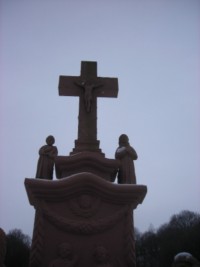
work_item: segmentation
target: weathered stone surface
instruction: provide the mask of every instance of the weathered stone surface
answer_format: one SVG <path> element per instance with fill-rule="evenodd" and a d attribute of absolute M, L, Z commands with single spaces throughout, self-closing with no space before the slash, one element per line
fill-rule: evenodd
<path fill-rule="evenodd" d="M 133 220 L 133 211 L 143 200 L 147 191 L 147 187 L 143 185 L 130 184 L 136 182 L 132 160 L 136 158 L 137 154 L 126 142 L 123 154 L 120 146 L 116 152 L 116 159 L 107 159 L 101 151 L 97 137 L 97 97 L 117 97 L 118 89 L 118 78 L 107 78 L 97 77 L 97 62 L 81 62 L 81 75 L 77 77 L 69 76 L 60 76 L 59 85 L 59 94 L 67 96 L 79 96 L 78 138 L 75 142 L 75 147 L 69 156 L 55 156 L 54 161 L 58 180 L 52 180 L 52 164 L 48 174 L 35 176 L 49 179 L 25 179 L 25 185 L 30 203 L 36 210 L 30 261 L 30 267 L 60 267 L 75 266 L 86 267 L 90 266 L 113 267 L 135 267 L 134 229 Z M 118 171 L 119 184 L 112 183 Z M 38 173 L 42 170 L 38 164 Z"/>
<path fill-rule="evenodd" d="M 42 180 L 36 179 L 25 179 L 25 185 L 30 203 L 35 207 L 36 211 L 33 239 L 31 254 L 30 267 L 43 267 L 50 266 L 58 257 L 58 247 L 62 244 L 66 243 L 70 244 L 71 249 L 71 258 L 66 258 L 71 266 L 93 266 L 102 260 L 110 266 L 135 266 L 135 257 L 133 227 L 133 211 L 138 205 L 142 203 L 147 191 L 146 186 L 140 185 L 120 185 L 111 183 L 91 173 L 81 173 L 55 181 Z M 99 250 L 106 252 L 106 259 L 98 259 Z"/>
<path fill-rule="evenodd" d="M 60 156 L 56 157 L 55 161 L 56 171 L 56 175 L 58 179 L 71 175 L 83 172 L 90 172 L 99 176 L 108 181 L 114 182 L 116 175 L 120 165 L 120 161 L 119 160 L 109 159 L 102 156 L 101 154 L 92 152 L 81 152 L 70 156 Z"/>
<path fill-rule="evenodd" d="M 39 149 L 39 158 L 37 166 L 36 177 L 37 178 L 43 179 L 47 179 L 52 180 L 53 178 L 53 173 L 55 161 L 55 157 L 58 155 L 58 151 L 56 146 L 53 146 L 53 145 L 55 141 L 54 137 L 51 135 L 46 138 L 46 142 L 47 144 L 43 146 Z"/>
<path fill-rule="evenodd" d="M 136 160 L 138 157 L 136 152 L 133 147 L 131 147 L 129 143 L 129 139 L 127 135 L 126 134 L 122 134 L 119 138 L 119 146 L 116 151 L 115 156 L 115 158 L 119 160 L 120 161 L 120 165 L 117 177 L 118 177 L 118 183 L 121 184 L 136 184 L 136 177 L 134 164 L 133 160 Z"/>
<path fill-rule="evenodd" d="M 177 254 L 174 258 L 174 260 L 172 264 L 172 267 L 200 267 L 200 262 L 194 257 L 193 256 L 193 255 L 187 252 L 181 252 Z"/>
<path fill-rule="evenodd" d="M 99 147 L 99 142 L 97 139 L 97 97 L 117 97 L 118 91 L 118 78 L 113 78 L 97 77 L 97 62 L 81 61 L 81 76 L 60 76 L 59 83 L 59 95 L 64 96 L 79 96 L 79 105 L 78 128 L 78 138 L 75 142 L 75 147 L 71 153 L 72 154 L 84 151 L 90 151 L 102 153 Z"/>

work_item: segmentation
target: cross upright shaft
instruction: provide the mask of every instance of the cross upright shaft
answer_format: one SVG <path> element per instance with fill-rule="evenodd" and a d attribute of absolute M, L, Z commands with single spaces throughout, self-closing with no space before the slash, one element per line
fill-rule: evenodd
<path fill-rule="evenodd" d="M 97 139 L 97 97 L 117 97 L 118 91 L 118 78 L 113 78 L 97 77 L 97 62 L 81 61 L 81 76 L 60 76 L 59 83 L 59 95 L 64 96 L 79 96 L 79 106 L 78 129 L 78 138 L 75 142 L 75 147 L 71 153 L 72 154 L 84 151 L 101 152 L 99 148 L 99 142 Z"/>

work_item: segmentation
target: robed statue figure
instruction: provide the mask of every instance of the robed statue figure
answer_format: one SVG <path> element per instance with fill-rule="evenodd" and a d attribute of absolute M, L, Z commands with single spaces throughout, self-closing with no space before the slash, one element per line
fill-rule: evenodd
<path fill-rule="evenodd" d="M 136 152 L 133 147 L 131 147 L 129 143 L 129 139 L 127 135 L 123 134 L 119 137 L 119 146 L 116 151 L 115 154 L 115 158 L 120 160 L 121 163 L 118 172 L 118 183 L 121 184 L 136 184 L 136 180 L 135 169 L 133 160 L 136 160 L 138 157 Z"/>
<path fill-rule="evenodd" d="M 46 138 L 46 142 L 47 144 L 41 147 L 39 151 L 39 158 L 37 167 L 36 178 L 47 179 L 52 180 L 53 178 L 53 173 L 55 158 L 58 154 L 58 151 L 56 146 L 52 146 L 55 142 L 55 140 L 53 136 L 51 135 Z"/>

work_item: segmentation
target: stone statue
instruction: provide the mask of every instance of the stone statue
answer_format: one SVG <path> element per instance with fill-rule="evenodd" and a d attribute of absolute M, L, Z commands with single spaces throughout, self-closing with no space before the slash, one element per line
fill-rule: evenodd
<path fill-rule="evenodd" d="M 105 267 L 112 267 L 109 262 L 109 255 L 107 249 L 103 246 L 98 246 L 95 248 L 94 255 L 96 265 L 94 266 Z"/>
<path fill-rule="evenodd" d="M 84 100 L 87 113 L 88 112 L 92 111 L 91 110 L 92 101 L 93 97 L 92 98 L 93 89 L 97 88 L 103 85 L 101 84 L 96 84 L 96 85 L 87 81 L 82 81 L 81 83 L 77 82 L 75 82 L 75 84 L 83 88 L 84 88 Z"/>
<path fill-rule="evenodd" d="M 119 137 L 119 146 L 116 151 L 115 154 L 115 158 L 120 160 L 121 162 L 121 164 L 118 173 L 118 183 L 121 184 L 136 184 L 136 178 L 134 164 L 133 160 L 136 160 L 138 157 L 136 151 L 131 147 L 129 143 L 129 139 L 127 135 L 123 134 Z"/>
<path fill-rule="evenodd" d="M 71 267 L 75 266 L 76 261 L 77 263 L 77 258 L 73 257 L 73 254 L 71 245 L 69 243 L 65 242 L 66 243 L 61 243 L 58 248 L 58 258 L 54 260 L 50 263 L 49 267 Z"/>
<path fill-rule="evenodd" d="M 200 262 L 194 257 L 193 256 L 193 255 L 187 252 L 181 252 L 177 254 L 174 258 L 174 260 L 172 264 L 172 267 L 200 267 Z"/>
<path fill-rule="evenodd" d="M 47 137 L 46 140 L 47 145 L 42 146 L 39 151 L 39 155 L 40 155 L 38 162 L 36 176 L 36 178 L 47 179 L 52 180 L 53 178 L 54 160 L 57 155 L 58 155 L 58 151 L 56 146 L 52 146 L 55 142 L 55 140 L 53 136 L 51 135 Z"/>

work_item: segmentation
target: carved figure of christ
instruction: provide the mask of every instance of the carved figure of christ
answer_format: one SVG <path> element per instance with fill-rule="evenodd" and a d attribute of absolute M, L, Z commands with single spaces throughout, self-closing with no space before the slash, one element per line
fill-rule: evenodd
<path fill-rule="evenodd" d="M 99 151 L 99 142 L 97 139 L 97 97 L 117 97 L 118 91 L 118 82 L 117 78 L 113 78 L 97 77 L 97 62 L 92 62 L 83 61 L 81 64 L 81 76 L 60 76 L 59 83 L 59 95 L 64 96 L 79 96 L 79 105 L 78 128 L 78 138 L 75 143 L 75 147 L 74 152 L 87 151 Z"/>

